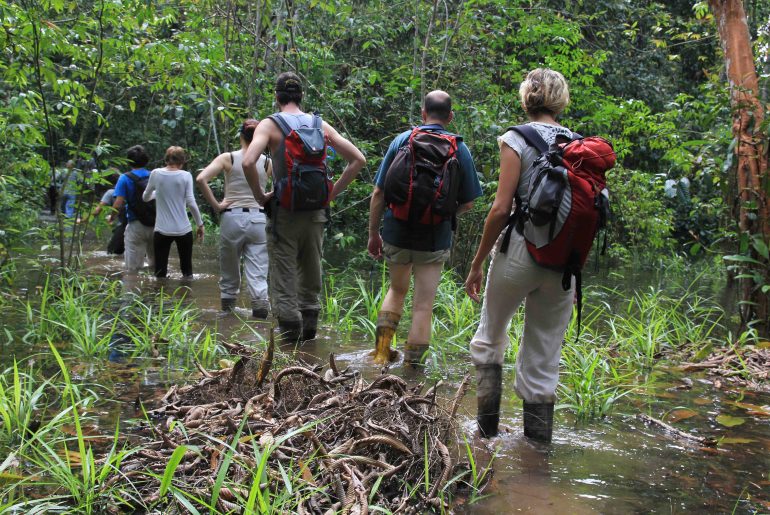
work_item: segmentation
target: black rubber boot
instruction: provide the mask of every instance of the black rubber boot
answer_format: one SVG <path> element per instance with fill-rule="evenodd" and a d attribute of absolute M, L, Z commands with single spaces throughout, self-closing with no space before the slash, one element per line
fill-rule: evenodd
<path fill-rule="evenodd" d="M 263 299 L 258 300 L 252 300 L 251 304 L 252 310 L 252 317 L 258 319 L 262 320 L 267 319 L 269 312 L 268 301 Z"/>
<path fill-rule="evenodd" d="M 407 342 L 404 347 L 403 351 L 404 357 L 404 364 L 414 367 L 419 367 L 423 365 L 423 357 L 429 349 L 429 344 L 414 344 Z"/>
<path fill-rule="evenodd" d="M 524 412 L 523 419 L 525 436 L 536 441 L 547 443 L 551 442 L 552 436 L 554 403 L 530 403 L 524 402 Z"/>
<path fill-rule="evenodd" d="M 221 311 L 224 313 L 229 313 L 233 311 L 235 307 L 237 299 L 233 298 L 221 298 Z"/>
<path fill-rule="evenodd" d="M 286 344 L 294 344 L 299 343 L 302 330 L 302 325 L 300 320 L 278 320 L 278 331 L 281 341 Z"/>
<path fill-rule="evenodd" d="M 486 438 L 492 437 L 498 435 L 499 415 L 502 387 L 502 366 L 495 364 L 488 364 L 484 365 L 476 365 L 477 385 L 477 421 L 481 437 Z"/>
<path fill-rule="evenodd" d="M 316 337 L 319 314 L 319 310 L 301 310 L 302 318 L 302 340 L 305 341 L 314 339 Z"/>

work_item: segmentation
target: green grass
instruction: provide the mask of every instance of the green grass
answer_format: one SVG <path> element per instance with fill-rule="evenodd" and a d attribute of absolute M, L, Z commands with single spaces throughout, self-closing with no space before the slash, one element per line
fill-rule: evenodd
<path fill-rule="evenodd" d="M 43 425 L 41 418 L 51 403 L 50 394 L 51 380 L 41 379 L 29 364 L 26 371 L 19 370 L 19 364 L 14 360 L 12 367 L 5 370 L 0 377 L 0 449 L 20 448 L 32 436 L 34 428 Z"/>
<path fill-rule="evenodd" d="M 147 356 L 162 357 L 184 368 L 194 368 L 195 359 L 206 366 L 214 364 L 224 353 L 223 347 L 219 345 L 216 331 L 197 322 L 201 311 L 185 296 L 186 289 L 179 289 L 171 293 L 161 291 L 144 297 L 132 292 L 124 292 L 120 281 L 74 275 L 56 278 L 49 274 L 42 288 L 23 302 L 22 307 L 26 328 L 25 343 L 55 343 L 65 354 L 88 358 L 106 358 L 110 351 L 110 343 L 116 333 L 125 334 L 131 341 L 129 348 L 120 350 L 132 357 Z"/>
<path fill-rule="evenodd" d="M 723 313 L 716 303 L 699 294 L 696 287 L 702 277 L 698 276 L 687 284 L 673 285 L 668 289 L 650 288 L 629 294 L 623 291 L 600 287 L 586 287 L 580 339 L 577 335 L 574 315 L 565 336 L 561 362 L 561 383 L 559 391 L 562 406 L 572 410 L 580 421 L 606 416 L 617 400 L 632 393 L 646 375 L 657 363 L 686 346 L 694 344 L 705 346 L 721 343 Z M 464 292 L 462 279 L 451 271 L 445 271 L 439 284 L 435 301 L 431 350 L 427 360 L 429 377 L 436 378 L 443 375 L 459 362 L 467 362 L 469 355 L 469 343 L 478 326 L 480 315 L 480 306 L 472 302 Z M 344 338 L 355 332 L 373 335 L 377 311 L 387 289 L 387 277 L 383 266 L 377 280 L 366 281 L 362 276 L 353 276 L 342 282 L 340 274 L 329 274 L 324 291 L 325 320 Z M 524 320 L 523 306 L 514 315 L 509 331 L 511 343 L 504 354 L 506 363 L 515 363 L 522 335 Z M 403 339 L 410 325 L 411 292 L 407 297 L 396 340 Z"/>
<path fill-rule="evenodd" d="M 0 491 L 0 496 L 7 504 L 2 508 L 10 513 L 53 513 L 57 512 L 102 513 L 106 506 L 121 503 L 120 499 L 113 499 L 110 492 L 100 488 L 107 476 L 117 470 L 121 461 L 129 451 L 120 448 L 118 426 L 110 439 L 100 435 L 100 440 L 110 440 L 109 446 L 102 444 L 97 451 L 84 429 L 84 412 L 96 401 L 94 396 L 72 381 L 68 368 L 55 346 L 49 346 L 59 368 L 56 378 L 34 381 L 35 373 L 26 373 L 27 379 L 22 379 L 17 367 L 5 372 L 0 378 L 0 383 L 7 383 L 9 375 L 16 385 L 13 390 L 15 399 L 33 398 L 39 401 L 35 404 L 34 413 L 43 419 L 32 431 L 28 431 L 27 416 L 17 416 L 16 432 L 22 441 L 16 441 L 9 457 L 4 464 L 10 464 L 0 473 L 15 474 L 17 481 L 10 483 Z M 9 427 L 4 420 L 3 429 Z"/>

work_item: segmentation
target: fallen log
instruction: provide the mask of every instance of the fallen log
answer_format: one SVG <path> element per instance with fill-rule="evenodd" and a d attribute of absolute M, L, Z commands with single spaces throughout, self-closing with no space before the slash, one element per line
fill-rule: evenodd
<path fill-rule="evenodd" d="M 695 442 L 703 446 L 712 447 L 717 445 L 716 439 L 712 437 L 705 437 L 692 434 L 674 427 L 660 420 L 641 413 L 636 416 L 648 425 L 653 425 L 662 429 L 667 433 L 673 436 L 690 441 Z"/>

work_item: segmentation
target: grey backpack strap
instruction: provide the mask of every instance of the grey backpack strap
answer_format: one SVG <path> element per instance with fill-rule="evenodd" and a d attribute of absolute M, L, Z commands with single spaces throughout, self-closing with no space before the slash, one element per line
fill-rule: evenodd
<path fill-rule="evenodd" d="M 285 120 L 281 117 L 280 113 L 276 113 L 278 114 L 270 115 L 268 118 L 274 122 L 281 130 L 284 136 L 285 137 L 289 135 L 292 131 L 291 127 L 287 124 Z"/>
<path fill-rule="evenodd" d="M 533 127 L 526 125 L 511 126 L 507 129 L 514 131 L 524 138 L 527 144 L 537 149 L 541 154 L 548 151 L 549 146 L 539 133 Z"/>
<path fill-rule="evenodd" d="M 321 116 L 317 113 L 313 113 L 313 117 L 312 128 L 317 129 L 321 129 L 322 127 L 322 120 Z"/>

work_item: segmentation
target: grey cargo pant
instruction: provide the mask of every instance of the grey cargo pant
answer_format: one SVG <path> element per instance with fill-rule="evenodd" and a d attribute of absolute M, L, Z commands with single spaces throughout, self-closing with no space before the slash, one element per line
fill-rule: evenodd
<path fill-rule="evenodd" d="M 219 252 L 221 277 L 219 283 L 221 298 L 234 299 L 238 297 L 241 284 L 241 258 L 243 258 L 243 269 L 252 305 L 255 306 L 264 301 L 267 308 L 268 288 L 267 280 L 268 272 L 268 255 L 266 234 L 265 230 L 266 224 L 266 215 L 255 208 L 243 213 L 242 208 L 235 208 L 222 213 L 220 224 L 220 247 Z"/>
<path fill-rule="evenodd" d="M 127 224 L 124 234 L 124 242 L 125 248 L 124 255 L 125 269 L 129 272 L 135 273 L 143 267 L 146 255 L 149 267 L 154 270 L 154 227 L 150 227 L 143 225 L 139 220 L 134 220 Z"/>
<path fill-rule="evenodd" d="M 322 288 L 322 255 L 324 228 L 327 218 L 324 210 L 300 212 L 291 212 L 276 206 L 267 226 L 268 238 L 270 295 L 273 315 L 281 321 L 301 321 L 301 310 L 320 310 L 319 296 Z"/>

